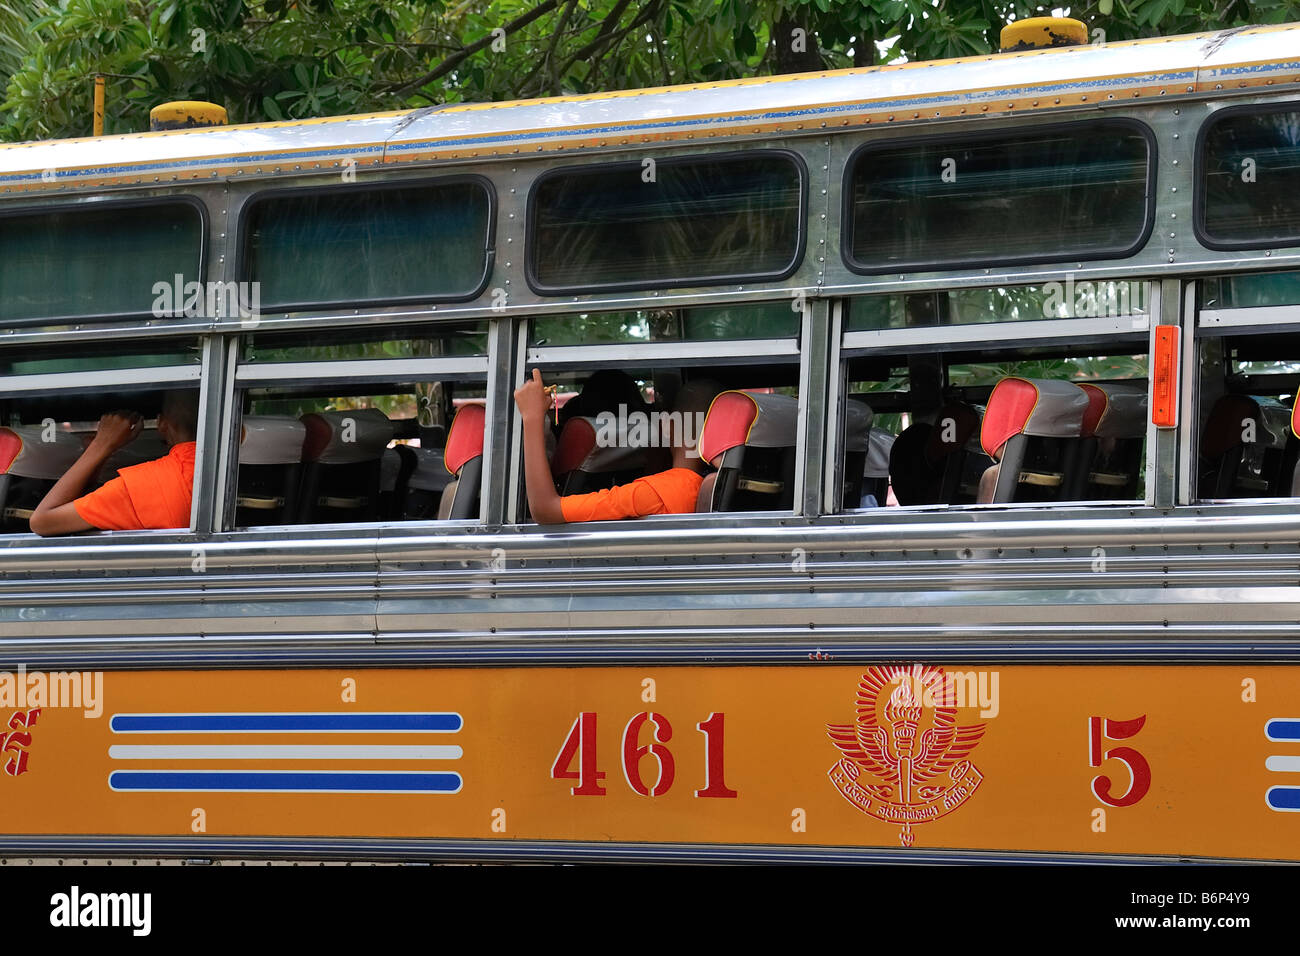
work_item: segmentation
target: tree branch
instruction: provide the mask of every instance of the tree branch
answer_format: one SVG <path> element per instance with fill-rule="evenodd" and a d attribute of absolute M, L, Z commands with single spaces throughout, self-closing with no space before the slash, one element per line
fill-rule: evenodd
<path fill-rule="evenodd" d="M 470 56 L 490 45 L 495 38 L 493 32 L 489 32 L 486 36 L 452 54 L 446 58 L 435 68 L 416 80 L 396 88 L 394 92 L 400 95 L 404 95 L 429 83 L 449 73 Z M 515 32 L 557 7 L 561 0 L 544 0 L 539 6 L 510 22 L 501 28 L 506 36 Z"/>

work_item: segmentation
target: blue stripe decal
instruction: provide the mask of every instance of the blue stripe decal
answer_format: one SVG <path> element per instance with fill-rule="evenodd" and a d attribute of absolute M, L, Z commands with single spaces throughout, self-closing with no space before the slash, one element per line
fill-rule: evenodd
<path fill-rule="evenodd" d="M 923 97 L 845 103 L 819 107 L 802 107 L 730 117 L 697 117 L 670 121 L 652 120 L 578 130 L 567 128 L 516 133 L 488 134 L 447 139 L 429 139 L 405 142 L 322 148 L 309 151 L 229 155 L 86 169 L 41 171 L 0 175 L 0 183 L 37 182 L 53 173 L 56 181 L 184 168 L 309 160 L 313 157 L 344 156 L 473 145 L 485 146 L 549 139 L 610 135 L 661 129 L 730 126 L 756 122 L 933 105 L 937 103 L 985 100 L 1077 90 L 1117 88 L 1156 82 L 1196 82 L 1197 70 L 1193 69 L 1147 75 L 1100 78 L 993 90 L 955 91 Z M 1281 64 L 1257 64 L 1232 68 L 1215 68 L 1220 72 L 1286 72 L 1300 67 L 1300 60 Z"/>
<path fill-rule="evenodd" d="M 200 713 L 196 714 L 115 714 L 110 717 L 110 728 L 115 733 L 349 733 L 381 732 L 396 733 L 443 733 L 460 731 L 464 723 L 459 713 Z"/>
<path fill-rule="evenodd" d="M 463 782 L 459 774 L 440 772 L 339 772 L 317 771 L 294 772 L 272 771 L 141 771 L 114 771 L 109 777 L 110 788 L 117 791 L 225 792 L 339 793 L 458 793 Z"/>
<path fill-rule="evenodd" d="M 1288 787 L 1276 786 L 1270 788 L 1266 794 L 1266 801 L 1269 807 L 1275 811 L 1290 812 L 1300 811 L 1300 787 Z"/>
<path fill-rule="evenodd" d="M 1269 740 L 1278 741 L 1293 741 L 1300 742 L 1300 719 L 1273 719 L 1266 722 L 1266 735 Z"/>

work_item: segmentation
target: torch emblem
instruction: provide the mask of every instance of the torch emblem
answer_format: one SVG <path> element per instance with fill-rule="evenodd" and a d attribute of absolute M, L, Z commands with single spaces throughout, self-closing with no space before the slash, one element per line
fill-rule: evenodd
<path fill-rule="evenodd" d="M 827 724 L 828 738 L 844 754 L 828 773 L 839 793 L 861 811 L 883 821 L 900 825 L 900 845 L 911 846 L 916 841 L 912 826 L 932 821 L 953 811 L 966 802 L 984 779 L 967 758 L 982 738 L 984 725 L 957 726 L 957 710 L 952 682 L 941 668 L 919 664 L 872 667 L 859 681 L 855 724 Z"/>

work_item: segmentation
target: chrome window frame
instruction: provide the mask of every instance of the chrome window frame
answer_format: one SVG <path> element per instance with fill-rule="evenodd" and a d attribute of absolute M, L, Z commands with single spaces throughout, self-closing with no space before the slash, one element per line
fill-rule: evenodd
<path fill-rule="evenodd" d="M 1135 255 L 1145 247 L 1154 229 L 1156 208 L 1156 186 L 1159 164 L 1158 147 L 1154 130 L 1141 120 L 1127 116 L 1106 116 L 1072 122 L 1059 122 L 1040 125 L 1008 124 L 995 129 L 970 132 L 960 126 L 964 136 L 957 132 L 872 140 L 860 144 L 850 152 L 844 163 L 841 185 L 840 236 L 840 253 L 843 264 L 850 272 L 860 276 L 881 276 L 893 273 L 910 273 L 946 270 L 968 270 L 994 266 L 1048 264 L 1083 260 L 1094 262 L 1126 259 Z M 926 259 L 871 265 L 863 264 L 853 254 L 855 210 L 853 177 L 858 163 L 868 153 L 950 143 L 970 144 L 1003 139 L 1032 139 L 1034 135 L 1078 131 L 1099 126 L 1126 127 L 1140 134 L 1147 146 L 1146 177 L 1143 223 L 1136 239 L 1127 245 L 1088 250 L 1059 251 L 1017 256 L 976 255 L 972 258 L 956 260 Z"/>
<path fill-rule="evenodd" d="M 1300 245 L 1300 228 L 1294 235 L 1265 239 L 1217 239 L 1210 235 L 1206 227 L 1207 186 L 1206 179 L 1206 141 L 1213 126 L 1236 115 L 1264 114 L 1278 112 L 1294 112 L 1300 115 L 1300 99 L 1290 100 L 1275 100 L 1267 102 L 1224 106 L 1210 113 L 1197 128 L 1193 152 L 1193 174 L 1194 180 L 1192 225 L 1197 241 L 1207 249 L 1218 251 L 1261 250 Z"/>
<path fill-rule="evenodd" d="M 329 186 L 320 181 L 301 186 L 259 189 L 244 196 L 238 212 L 232 253 L 235 275 L 239 281 L 260 281 L 249 274 L 250 260 L 249 248 L 252 237 L 250 218 L 258 206 L 277 199 L 385 191 L 467 183 L 479 184 L 487 198 L 487 226 L 484 238 L 483 272 L 470 292 L 448 295 L 385 296 L 370 298 L 330 300 L 326 299 L 259 306 L 259 314 L 277 316 L 306 311 L 449 303 L 467 303 L 478 299 L 487 287 L 494 272 L 496 256 L 496 227 L 498 204 L 495 186 L 487 176 L 470 172 L 430 176 L 427 171 L 419 176 L 377 179 L 351 183 L 333 183 Z"/>
<path fill-rule="evenodd" d="M 213 528 L 223 535 L 263 534 L 287 529 L 322 530 L 362 530 L 396 526 L 415 529 L 461 529 L 475 527 L 485 522 L 492 474 L 486 467 L 480 493 L 480 512 L 477 518 L 449 521 L 433 519 L 418 520 L 262 525 L 239 527 L 234 525 L 242 409 L 241 393 L 251 387 L 281 387 L 318 386 L 332 383 L 381 385 L 397 378 L 425 375 L 427 381 L 484 381 L 489 423 L 501 401 L 494 397 L 495 364 L 490 351 L 478 356 L 468 356 L 273 362 L 243 360 L 244 337 L 232 334 L 226 341 L 226 386 L 222 412 L 220 462 L 215 500 L 221 504 L 213 513 Z M 376 335 L 392 335 L 392 328 L 375 328 Z M 489 337 L 489 351 L 493 345 L 491 325 L 484 323 Z M 485 466 L 493 460 L 485 440 Z"/>
<path fill-rule="evenodd" d="M 783 282 L 799 271 L 807 254 L 810 182 L 809 169 L 804 157 L 793 149 L 768 146 L 747 149 L 731 147 L 725 150 L 702 153 L 673 154 L 654 160 L 660 168 L 730 160 L 741 161 L 751 157 L 774 156 L 791 160 L 799 181 L 796 242 L 792 256 L 786 266 L 776 272 L 720 273 L 661 280 L 594 283 L 567 286 L 545 284 L 537 275 L 535 230 L 537 225 L 537 187 L 552 179 L 593 170 L 608 171 L 615 168 L 641 169 L 641 160 L 571 164 L 544 170 L 529 181 L 525 211 L 524 250 L 524 275 L 529 289 L 537 296 L 585 295 L 670 289 L 705 288 L 736 283 Z"/>

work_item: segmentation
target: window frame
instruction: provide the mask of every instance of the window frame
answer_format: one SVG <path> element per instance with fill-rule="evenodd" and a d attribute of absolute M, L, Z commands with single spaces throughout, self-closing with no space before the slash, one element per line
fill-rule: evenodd
<path fill-rule="evenodd" d="M 104 209 L 123 209 L 171 205 L 187 205 L 197 210 L 199 219 L 199 252 L 196 276 L 186 277 L 188 281 L 197 281 L 206 285 L 208 278 L 210 235 L 210 219 L 206 203 L 197 194 L 178 192 L 161 195 L 118 198 L 114 197 L 88 196 L 64 202 L 30 204 L 0 209 L 0 223 L 7 219 L 36 214 L 65 213 L 77 211 L 96 211 Z M 187 318 L 180 313 L 159 317 L 150 311 L 72 314 L 0 320 L 0 327 L 5 328 L 59 325 L 91 321 L 115 322 L 119 321 L 152 319 L 173 320 Z"/>
<path fill-rule="evenodd" d="M 733 273 L 672 279 L 567 285 L 547 285 L 537 276 L 535 252 L 537 245 L 534 239 L 538 213 L 537 188 L 552 178 L 592 170 L 606 172 L 618 169 L 641 170 L 641 160 L 603 163 L 597 162 L 568 165 L 547 170 L 534 178 L 529 185 L 526 204 L 524 238 L 524 274 L 529 288 L 538 295 L 549 296 L 685 288 L 701 288 L 751 282 L 781 282 L 791 277 L 802 267 L 807 252 L 810 181 L 807 163 L 798 152 L 777 146 L 712 153 L 695 153 L 653 159 L 657 168 L 703 162 L 737 160 L 766 156 L 785 158 L 792 161 L 799 180 L 797 221 L 798 229 L 794 251 L 788 264 L 778 272 Z"/>
<path fill-rule="evenodd" d="M 137 366 L 98 370 L 0 375 L 0 399 L 28 396 L 56 390 L 65 395 L 105 391 L 194 389 L 199 404 L 198 427 L 193 498 L 187 525 L 183 528 L 145 529 L 106 531 L 102 529 L 51 537 L 51 547 L 71 541 L 94 542 L 120 539 L 125 535 L 195 535 L 199 530 L 196 519 L 204 443 L 199 440 L 205 427 L 203 405 L 210 384 L 205 375 L 201 352 L 199 361 L 181 365 Z M 0 541 L 16 541 L 47 540 L 30 532 L 2 532 Z M 199 335 L 185 338 L 198 341 Z"/>
<path fill-rule="evenodd" d="M 267 305 L 259 303 L 259 314 L 263 317 L 308 311 L 391 306 L 431 303 L 462 303 L 477 300 L 489 285 L 495 267 L 497 214 L 499 207 L 494 183 L 485 175 L 474 173 L 457 173 L 445 176 L 418 177 L 336 185 L 311 184 L 299 187 L 260 189 L 248 195 L 240 207 L 235 230 L 235 281 L 248 282 L 260 281 L 249 274 L 250 259 L 249 248 L 251 240 L 250 217 L 260 204 L 282 197 L 290 198 L 362 192 L 388 191 L 426 186 L 471 183 L 482 186 L 487 198 L 487 227 L 484 239 L 484 270 L 473 290 L 464 294 L 435 296 L 385 296 L 362 299 L 324 299 Z"/>
<path fill-rule="evenodd" d="M 917 521 L 937 513 L 1001 512 L 1130 507 L 1151 507 L 1154 503 L 1154 485 L 1149 476 L 1140 499 L 1089 500 L 1053 502 L 1014 502 L 904 505 L 867 509 L 852 507 L 833 508 L 844 477 L 844 432 L 849 385 L 848 365 L 852 360 L 874 356 L 940 355 L 946 370 L 951 365 L 945 358 L 956 348 L 996 345 L 1030 349 L 1063 341 L 1100 346 L 1119 337 L 1142 336 L 1147 342 L 1148 362 L 1151 354 L 1150 341 L 1159 318 L 1154 305 L 1159 281 L 1138 276 L 1130 279 L 1119 277 L 1107 281 L 1138 281 L 1150 283 L 1147 312 L 1085 318 L 1028 320 L 871 330 L 848 330 L 845 326 L 854 299 L 874 295 L 908 295 L 911 291 L 946 292 L 962 287 L 950 286 L 933 289 L 837 296 L 839 316 L 832 330 L 833 340 L 828 369 L 832 398 L 828 404 L 824 499 L 825 516 L 865 523 L 882 518 Z M 1157 430 L 1148 413 L 1145 438 L 1148 476 L 1152 473 L 1149 460 Z M 1025 326 L 1038 326 L 1038 335 L 1026 335 Z M 1145 381 L 1150 396 L 1151 375 Z"/>
<path fill-rule="evenodd" d="M 257 362 L 241 358 L 244 336 L 234 334 L 227 342 L 232 364 L 228 376 L 228 400 L 223 416 L 221 441 L 227 449 L 225 472 L 217 482 L 222 491 L 216 504 L 214 526 L 220 534 L 263 534 L 325 529 L 373 529 L 377 527 L 462 528 L 483 524 L 482 501 L 488 485 L 486 477 L 480 492 L 480 510 L 476 516 L 463 520 L 421 520 L 346 522 L 324 522 L 242 526 L 235 525 L 239 475 L 239 437 L 243 414 L 243 394 L 250 388 L 281 386 L 288 388 L 325 385 L 331 382 L 380 385 L 420 373 L 448 376 L 456 378 L 481 377 L 491 399 L 492 361 L 490 350 L 479 356 L 446 356 L 374 358 L 309 361 Z"/>
<path fill-rule="evenodd" d="M 1213 125 L 1225 119 L 1238 115 L 1261 114 L 1290 111 L 1300 114 L 1300 99 L 1291 101 L 1231 106 L 1213 111 L 1199 126 L 1193 149 L 1193 207 L 1192 222 L 1195 235 L 1200 244 L 1209 250 L 1224 251 L 1283 248 L 1300 245 L 1300 229 L 1292 236 L 1276 240 L 1262 241 L 1255 239 L 1215 239 L 1208 232 L 1205 221 L 1207 198 L 1205 151 L 1205 142 Z"/>
<path fill-rule="evenodd" d="M 1133 117 L 1114 117 L 1019 127 L 1005 126 L 964 135 L 936 134 L 869 140 L 856 147 L 848 156 L 841 181 L 840 232 L 840 251 L 843 264 L 853 274 L 866 276 L 900 273 L 963 271 L 993 266 L 1120 260 L 1137 255 L 1147 244 L 1154 230 L 1159 156 L 1155 132 L 1145 123 Z M 1012 138 L 1030 138 L 1035 135 L 1107 126 L 1128 127 L 1139 133 L 1147 144 L 1147 170 L 1143 225 L 1136 240 L 1127 245 L 1071 252 L 1048 252 L 1022 256 L 988 255 L 965 259 L 916 259 L 872 266 L 856 260 L 853 251 L 854 228 L 854 172 L 865 153 L 959 141 L 964 144 Z"/>
<path fill-rule="evenodd" d="M 811 380 L 814 361 L 810 350 L 804 347 L 816 305 L 812 300 L 802 314 L 798 334 L 779 338 L 688 341 L 602 343 L 590 346 L 530 346 L 533 320 L 567 313 L 539 312 L 520 317 L 515 331 L 516 349 L 513 372 L 515 381 L 525 381 L 534 367 L 541 369 L 544 377 L 555 372 L 588 373 L 614 364 L 623 370 L 687 368 L 713 365 L 756 366 L 786 365 L 796 369 L 800 404 L 796 434 L 796 462 L 791 510 L 696 512 L 547 525 L 525 516 L 527 506 L 521 418 L 516 408 L 511 407 L 508 421 L 513 442 L 507 479 L 505 527 L 516 533 L 619 533 L 646 527 L 645 522 L 683 522 L 693 525 L 735 527 L 748 523 L 786 522 L 820 517 L 805 510 L 811 455 L 822 455 L 807 432 L 807 419 L 825 398 L 812 396 L 817 387 Z M 755 302 L 778 301 L 775 295 Z"/>

